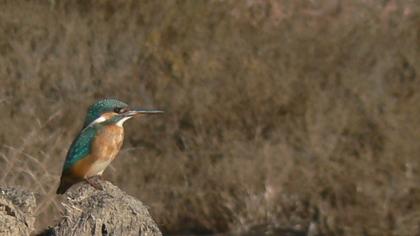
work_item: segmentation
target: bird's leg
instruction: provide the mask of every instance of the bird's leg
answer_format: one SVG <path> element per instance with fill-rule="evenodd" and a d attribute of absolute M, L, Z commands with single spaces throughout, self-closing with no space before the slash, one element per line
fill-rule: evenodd
<path fill-rule="evenodd" d="M 95 175 L 95 176 L 90 177 L 86 179 L 85 178 L 86 182 L 87 182 L 93 187 L 98 190 L 104 190 L 100 183 L 100 180 L 103 178 L 99 175 Z"/>

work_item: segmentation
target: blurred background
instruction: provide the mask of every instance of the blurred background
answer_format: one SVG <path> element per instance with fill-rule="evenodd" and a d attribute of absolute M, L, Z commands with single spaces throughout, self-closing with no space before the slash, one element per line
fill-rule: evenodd
<path fill-rule="evenodd" d="M 38 225 L 40 229 L 54 223 L 61 211 L 60 201 L 54 194 L 68 147 L 81 128 L 88 105 L 101 98 L 117 98 L 135 106 L 165 109 L 165 115 L 127 121 L 125 145 L 118 158 L 106 172 L 106 178 L 125 191 L 143 201 L 165 234 L 192 235 L 216 234 L 279 235 L 285 231 L 305 233 L 310 227 L 323 235 L 415 235 L 420 233 L 420 80 L 420 4 L 414 0 L 358 0 L 350 1 L 328 0 L 254 0 L 164 1 L 130 0 L 28 1 L 19 0 L 0 2 L 0 167 L 0 186 L 18 186 L 38 193 Z"/>

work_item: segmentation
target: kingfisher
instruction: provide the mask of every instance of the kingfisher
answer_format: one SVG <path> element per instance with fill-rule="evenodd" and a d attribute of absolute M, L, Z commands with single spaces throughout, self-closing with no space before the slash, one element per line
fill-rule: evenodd
<path fill-rule="evenodd" d="M 67 153 L 65 161 L 63 166 L 60 180 L 60 184 L 56 192 L 58 194 L 62 194 L 74 184 L 85 180 L 94 187 L 98 189 L 102 189 L 96 179 L 100 178 L 107 167 L 116 157 L 123 143 L 124 135 L 124 130 L 123 125 L 125 121 L 138 115 L 145 114 L 157 114 L 164 111 L 153 109 L 132 109 L 125 103 L 116 99 L 103 99 L 91 105 L 88 109 L 84 124 L 80 132 L 71 145 Z"/>

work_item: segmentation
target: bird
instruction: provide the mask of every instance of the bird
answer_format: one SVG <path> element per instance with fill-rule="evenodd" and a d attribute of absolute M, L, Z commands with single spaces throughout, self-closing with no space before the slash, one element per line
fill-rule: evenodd
<path fill-rule="evenodd" d="M 163 113 L 163 111 L 154 109 L 132 109 L 125 103 L 119 100 L 107 98 L 97 101 L 88 108 L 83 127 L 72 143 L 67 153 L 65 161 L 63 165 L 59 186 L 56 192 L 58 194 L 63 194 L 73 185 L 84 180 L 100 191 L 102 188 L 96 179 L 100 178 L 107 167 L 116 157 L 122 146 L 124 137 L 124 130 L 123 125 L 125 121 L 138 115 L 145 114 L 156 114 Z"/>

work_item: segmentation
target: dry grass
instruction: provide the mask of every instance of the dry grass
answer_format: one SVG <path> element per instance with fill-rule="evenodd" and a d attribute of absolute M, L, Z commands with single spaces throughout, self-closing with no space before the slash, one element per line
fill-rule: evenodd
<path fill-rule="evenodd" d="M 391 1 L 382 5 L 375 1 L 252 1 L 58 1 L 2 1 L 0 9 L 0 104 L 1 111 L 0 163 L 4 170 L 0 175 L 1 185 L 18 185 L 41 193 L 40 225 L 45 225 L 57 209 L 57 200 L 52 196 L 67 148 L 82 124 L 86 107 L 96 99 L 104 97 L 116 97 L 133 104 L 163 108 L 168 112 L 163 116 L 128 122 L 124 151 L 106 174 L 114 183 L 151 206 L 151 211 L 165 232 L 243 232 L 260 225 L 284 228 L 306 228 L 311 220 L 317 222 L 324 235 L 414 235 L 420 233 L 419 145 L 420 135 L 420 89 L 420 9 L 414 1 Z"/>

